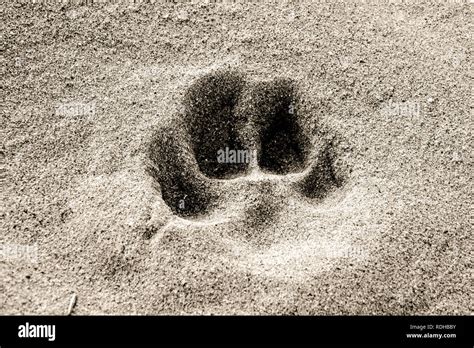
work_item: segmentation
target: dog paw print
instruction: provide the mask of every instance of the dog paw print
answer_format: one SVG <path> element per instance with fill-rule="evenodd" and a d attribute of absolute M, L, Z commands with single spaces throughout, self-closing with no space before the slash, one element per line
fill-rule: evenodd
<path fill-rule="evenodd" d="M 274 218 L 275 212 L 264 214 L 265 207 L 276 200 L 283 201 L 286 194 L 297 194 L 307 199 L 323 199 L 326 195 L 344 184 L 345 177 L 336 170 L 337 154 L 333 138 L 321 137 L 322 133 L 313 127 L 311 120 L 301 103 L 295 82 L 288 79 L 276 79 L 269 81 L 254 81 L 235 71 L 217 71 L 199 78 L 188 88 L 183 97 L 183 111 L 162 124 L 153 136 L 149 149 L 149 172 L 159 185 L 162 198 L 174 213 L 182 217 L 195 218 L 208 214 L 219 206 L 228 206 L 230 200 L 239 200 L 253 207 L 246 216 L 250 219 L 261 219 L 262 215 Z M 253 188 L 256 192 L 251 203 L 238 193 L 247 195 Z"/>

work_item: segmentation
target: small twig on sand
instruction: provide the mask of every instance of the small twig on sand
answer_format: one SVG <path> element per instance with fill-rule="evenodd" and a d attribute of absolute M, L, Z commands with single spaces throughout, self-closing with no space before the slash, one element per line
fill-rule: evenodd
<path fill-rule="evenodd" d="M 77 299 L 77 295 L 74 293 L 73 292 L 72 297 L 69 304 L 67 315 L 71 315 L 72 312 L 76 303 Z"/>

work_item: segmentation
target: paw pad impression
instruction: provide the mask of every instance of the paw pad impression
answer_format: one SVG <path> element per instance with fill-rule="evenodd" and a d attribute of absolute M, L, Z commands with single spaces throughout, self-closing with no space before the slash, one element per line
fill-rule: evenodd
<path fill-rule="evenodd" d="M 184 111 L 170 118 L 155 132 L 149 147 L 150 173 L 160 186 L 162 198 L 174 213 L 182 217 L 196 217 L 208 214 L 220 201 L 225 192 L 230 191 L 229 187 L 245 181 L 250 186 L 257 181 L 282 182 L 296 193 L 308 198 L 322 199 L 328 192 L 344 184 L 344 179 L 335 169 L 334 165 L 337 155 L 332 141 L 319 137 L 321 133 L 312 131 L 305 117 L 301 117 L 296 83 L 288 79 L 276 79 L 269 81 L 247 81 L 241 73 L 234 71 L 217 71 L 198 78 L 186 91 L 182 102 Z"/>

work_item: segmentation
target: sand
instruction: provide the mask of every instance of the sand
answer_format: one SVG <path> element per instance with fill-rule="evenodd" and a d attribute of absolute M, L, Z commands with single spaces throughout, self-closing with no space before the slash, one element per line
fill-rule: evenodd
<path fill-rule="evenodd" d="M 144 314 L 472 314 L 474 310 L 472 272 L 473 237 L 472 230 L 472 4 L 456 2 L 376 5 L 372 3 L 350 2 L 175 4 L 80 4 L 28 4 L 18 1 L 1 4 L 2 59 L 3 179 L 0 275 L 0 314 Z M 216 161 L 215 152 L 224 147 L 255 150 L 258 155 L 247 163 L 227 165 Z M 73 293 L 78 299 L 70 310 Z"/>

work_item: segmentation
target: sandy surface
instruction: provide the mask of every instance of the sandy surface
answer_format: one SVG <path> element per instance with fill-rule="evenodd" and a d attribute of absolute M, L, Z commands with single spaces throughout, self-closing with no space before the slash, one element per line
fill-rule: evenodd
<path fill-rule="evenodd" d="M 0 314 L 66 314 L 72 293 L 78 295 L 73 314 L 159 314 L 163 313 L 264 314 L 448 314 L 473 312 L 472 155 L 472 5 L 460 3 L 404 5 L 298 3 L 294 4 L 160 4 L 30 5 L 4 1 L 1 7 L 3 168 L 0 279 Z M 290 144 L 277 137 L 258 150 L 261 162 L 231 173 L 204 161 L 227 133 L 211 131 L 210 123 L 237 132 L 243 142 L 256 148 L 274 109 L 290 102 L 300 129 Z M 229 96 L 235 99 L 228 112 L 210 103 Z M 66 110 L 71 103 L 93 106 Z"/>

